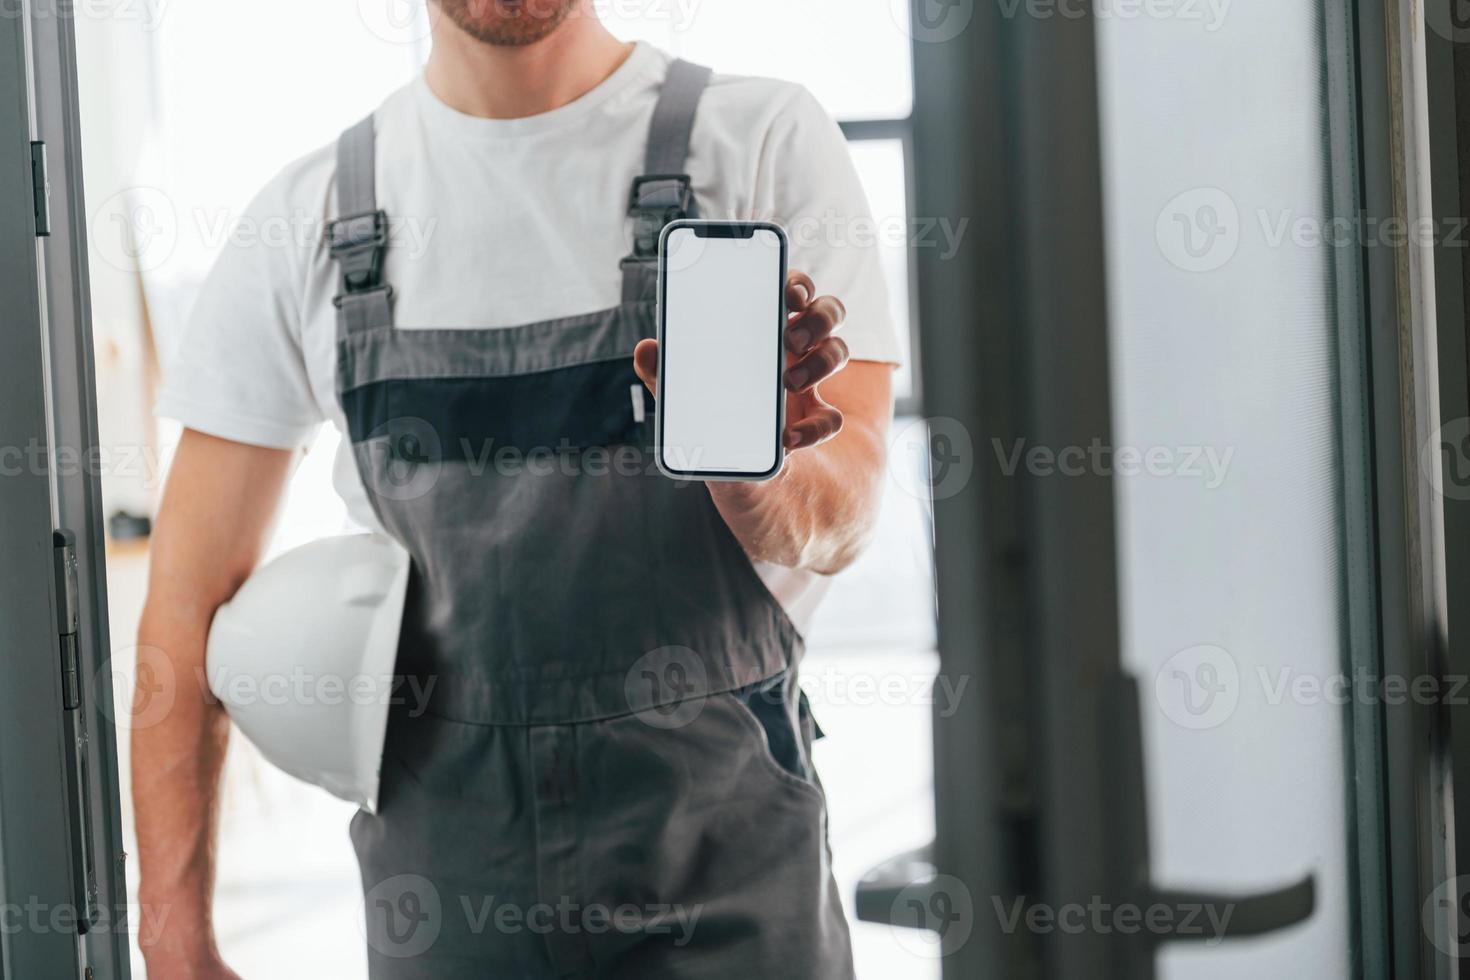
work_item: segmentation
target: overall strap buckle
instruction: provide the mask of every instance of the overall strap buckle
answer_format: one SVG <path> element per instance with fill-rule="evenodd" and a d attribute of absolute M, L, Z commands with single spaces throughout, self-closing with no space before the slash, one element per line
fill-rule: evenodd
<path fill-rule="evenodd" d="M 388 217 L 383 209 L 339 218 L 328 223 L 326 240 L 329 251 L 341 270 L 341 294 L 347 295 L 372 291 L 382 287 L 382 277 L 388 237 Z M 341 295 L 337 299 L 340 306 Z"/>
<path fill-rule="evenodd" d="M 658 241 L 663 228 L 672 221 L 688 217 L 694 208 L 691 180 L 688 174 L 652 174 L 635 177 L 631 188 L 628 213 L 634 220 L 632 260 L 651 261 L 657 258 Z"/>

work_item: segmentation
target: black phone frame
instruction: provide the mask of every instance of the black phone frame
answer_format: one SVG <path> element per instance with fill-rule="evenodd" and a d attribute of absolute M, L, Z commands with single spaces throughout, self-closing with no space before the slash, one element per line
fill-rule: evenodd
<path fill-rule="evenodd" d="M 670 234 L 678 230 L 691 229 L 699 238 L 734 238 L 751 239 L 757 230 L 769 230 L 776 234 L 780 247 L 780 269 L 778 283 L 778 320 L 775 338 L 778 356 L 776 377 L 777 417 L 774 460 L 770 468 L 759 472 L 681 469 L 670 465 L 664 458 L 664 385 L 658 384 L 655 399 L 655 461 L 661 472 L 674 479 L 687 480 L 692 479 L 737 482 L 761 482 L 775 477 L 784 467 L 786 454 L 783 439 L 786 419 L 785 360 L 784 342 L 788 316 L 786 297 L 789 244 L 788 237 L 782 225 L 766 221 L 717 221 L 694 219 L 679 219 L 666 225 L 660 235 L 658 248 L 657 337 L 659 350 L 658 377 L 664 378 L 667 349 L 666 327 L 667 251 Z"/>

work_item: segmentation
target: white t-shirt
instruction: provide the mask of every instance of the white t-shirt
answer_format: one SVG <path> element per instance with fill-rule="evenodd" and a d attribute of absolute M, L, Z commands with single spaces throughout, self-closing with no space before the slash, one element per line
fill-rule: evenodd
<path fill-rule="evenodd" d="M 421 77 L 390 96 L 376 112 L 378 196 L 392 227 L 385 279 L 393 285 L 396 328 L 503 328 L 616 306 L 622 293 L 619 260 L 630 252 L 632 230 L 625 213 L 631 181 L 642 169 L 648 125 L 670 57 L 642 43 L 605 82 L 565 107 L 531 117 L 501 121 L 467 116 L 441 103 Z M 156 412 L 204 433 L 256 445 L 291 449 L 309 444 L 323 420 L 346 429 L 335 391 L 335 310 L 338 273 L 321 241 L 321 229 L 335 214 L 335 142 L 286 167 L 255 199 L 208 276 L 183 335 L 168 360 Z M 703 218 L 774 220 L 786 226 L 791 239 L 790 266 L 810 273 L 820 291 L 841 297 L 849 314 L 841 331 L 854 359 L 898 363 L 901 357 L 872 236 L 845 240 L 841 230 L 868 221 L 869 208 L 839 128 L 804 88 L 784 81 L 715 75 L 700 102 L 687 165 Z M 822 576 L 759 563 L 757 572 L 803 630 L 824 590 Z M 335 462 L 334 483 L 353 518 L 367 528 L 378 526 L 345 439 Z"/>

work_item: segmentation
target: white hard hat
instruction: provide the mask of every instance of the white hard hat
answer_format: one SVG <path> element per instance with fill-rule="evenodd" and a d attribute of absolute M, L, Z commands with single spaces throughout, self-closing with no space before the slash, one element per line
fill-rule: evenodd
<path fill-rule="evenodd" d="M 408 554 L 395 542 L 381 534 L 356 534 L 321 539 L 287 552 L 259 567 L 214 617 L 208 640 L 206 669 L 210 689 L 224 705 L 236 726 L 271 762 L 289 774 L 320 787 L 371 812 L 376 810 L 380 767 L 392 692 L 394 668 L 410 566 Z"/>

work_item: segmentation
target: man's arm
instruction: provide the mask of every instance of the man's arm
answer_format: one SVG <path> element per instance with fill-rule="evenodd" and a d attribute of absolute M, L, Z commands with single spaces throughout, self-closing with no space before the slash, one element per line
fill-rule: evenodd
<path fill-rule="evenodd" d="M 713 502 L 751 559 L 833 575 L 857 558 L 872 533 L 881 500 L 888 431 L 892 416 L 892 365 L 873 362 L 848 363 L 847 347 L 834 334 L 846 314 L 839 299 L 818 295 L 811 279 L 801 272 L 790 273 L 786 298 L 791 315 L 787 330 L 787 426 L 782 438 L 789 454 L 781 474 L 766 482 L 708 482 Z M 645 339 L 635 350 L 635 368 L 651 390 L 657 387 L 657 342 Z"/>
<path fill-rule="evenodd" d="M 151 544 L 149 584 L 138 636 L 139 669 L 173 690 L 172 707 L 155 723 L 141 704 L 131 738 L 132 785 L 139 850 L 140 902 L 155 909 L 165 928 L 142 947 L 152 980 L 235 977 L 219 957 L 211 921 L 220 774 L 228 737 L 228 717 L 219 705 L 209 703 L 204 677 L 206 641 L 215 610 L 231 597 L 258 563 L 293 464 L 293 451 L 255 447 L 185 430 L 172 465 Z"/>
<path fill-rule="evenodd" d="M 846 366 L 822 384 L 821 397 L 843 416 L 839 433 L 815 446 L 791 451 L 780 475 L 763 483 L 714 482 L 707 484 L 715 505 L 752 559 L 835 575 L 856 559 L 871 537 L 881 503 L 888 431 L 892 413 L 892 365 L 857 361 Z"/>

